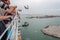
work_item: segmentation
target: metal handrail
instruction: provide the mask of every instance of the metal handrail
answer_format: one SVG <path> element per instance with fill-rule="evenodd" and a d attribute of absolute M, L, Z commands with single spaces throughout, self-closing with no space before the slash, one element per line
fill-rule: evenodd
<path fill-rule="evenodd" d="M 12 28 L 12 32 L 10 38 L 10 40 L 17 40 L 18 36 L 18 29 L 19 25 L 20 21 L 19 23 L 20 18 L 21 17 L 17 15 L 13 23 L 14 23 Z M 20 38 L 21 38 L 21 37 L 20 36 Z"/>
<path fill-rule="evenodd" d="M 9 24 L 9 28 L 8 26 L 5 31 L 4 31 L 0 37 L 0 40 L 1 40 L 1 39 L 8 30 L 10 27 L 11 29 L 11 26 L 13 22 L 17 16 L 18 15 L 16 15 L 13 20 L 12 19 L 10 26 Z"/>

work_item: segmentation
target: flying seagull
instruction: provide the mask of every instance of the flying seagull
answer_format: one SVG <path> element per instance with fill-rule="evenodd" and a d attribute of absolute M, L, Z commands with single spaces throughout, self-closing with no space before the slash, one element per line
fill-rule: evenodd
<path fill-rule="evenodd" d="M 22 9 L 18 9 L 18 11 L 22 11 Z"/>
<path fill-rule="evenodd" d="M 29 9 L 29 6 L 28 5 L 23 7 L 26 9 Z"/>

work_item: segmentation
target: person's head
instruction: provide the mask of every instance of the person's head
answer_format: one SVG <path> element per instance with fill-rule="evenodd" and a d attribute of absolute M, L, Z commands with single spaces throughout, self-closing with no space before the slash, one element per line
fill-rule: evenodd
<path fill-rule="evenodd" d="M 10 5 L 10 0 L 1 0 L 8 5 Z"/>

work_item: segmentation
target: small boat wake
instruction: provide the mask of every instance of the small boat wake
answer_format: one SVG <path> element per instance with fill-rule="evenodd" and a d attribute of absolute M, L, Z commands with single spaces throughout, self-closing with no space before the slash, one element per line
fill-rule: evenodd
<path fill-rule="evenodd" d="M 29 24 L 28 22 L 24 22 L 24 25 L 23 23 L 22 27 L 26 27 L 30 25 Z"/>

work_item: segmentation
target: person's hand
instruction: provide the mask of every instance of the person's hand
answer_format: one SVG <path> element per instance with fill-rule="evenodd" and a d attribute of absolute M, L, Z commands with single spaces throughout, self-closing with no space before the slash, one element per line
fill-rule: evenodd
<path fill-rule="evenodd" d="M 9 18 L 13 17 L 9 15 L 8 18 Z"/>
<path fill-rule="evenodd" d="M 13 16 L 8 15 L 10 16 L 7 17 L 13 19 Z"/>
<path fill-rule="evenodd" d="M 13 12 L 13 16 L 15 16 L 17 14 L 15 9 Z"/>
<path fill-rule="evenodd" d="M 7 9 L 9 10 L 6 10 L 7 14 L 9 14 L 13 11 L 11 9 Z"/>
<path fill-rule="evenodd" d="M 17 8 L 17 6 L 10 6 L 10 8 Z"/>
<path fill-rule="evenodd" d="M 12 6 L 15 8 L 17 8 L 17 6 Z"/>
<path fill-rule="evenodd" d="M 15 9 L 17 6 L 12 6 L 14 7 L 11 7 L 7 10 L 5 11 L 8 13 L 12 13 Z"/>

